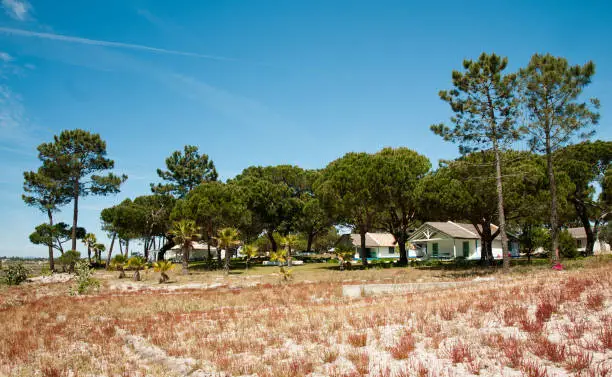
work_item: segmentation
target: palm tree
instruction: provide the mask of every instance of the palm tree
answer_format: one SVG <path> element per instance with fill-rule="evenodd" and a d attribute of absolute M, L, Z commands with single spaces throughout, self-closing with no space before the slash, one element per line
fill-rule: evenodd
<path fill-rule="evenodd" d="M 160 275 L 159 283 L 161 284 L 167 282 L 169 279 L 169 275 L 168 277 L 167 272 L 174 268 L 174 264 L 170 261 L 167 261 L 163 260 L 165 261 L 161 261 L 155 262 L 153 263 L 154 271 L 156 272 L 160 272 L 161 277 Z"/>
<path fill-rule="evenodd" d="M 147 262 L 145 258 L 137 256 L 132 256 L 127 262 L 127 266 L 128 268 L 132 268 L 136 271 L 134 271 L 133 280 L 136 281 L 140 281 L 141 279 L 140 274 L 140 270 L 146 268 L 147 264 Z"/>
<path fill-rule="evenodd" d="M 282 246 L 284 246 L 287 250 L 287 256 L 286 254 L 287 263 L 288 267 L 291 267 L 291 252 L 298 247 L 299 243 L 299 240 L 297 235 L 293 234 L 286 235 L 288 236 L 282 238 Z"/>
<path fill-rule="evenodd" d="M 219 253 L 221 248 L 225 250 L 225 270 L 226 274 L 229 274 L 230 264 L 231 248 L 232 248 L 240 244 L 240 242 L 238 238 L 239 234 L 238 230 L 234 228 L 228 227 L 219 230 L 216 239 L 218 243 L 218 248 L 217 252 Z"/>
<path fill-rule="evenodd" d="M 184 219 L 174 223 L 171 231 L 170 232 L 174 237 L 174 241 L 177 245 L 181 245 L 181 249 L 183 254 L 182 259 L 182 274 L 187 275 L 189 274 L 188 265 L 190 251 L 193 247 L 193 242 L 198 236 L 196 223 L 192 220 L 184 220 Z"/>
<path fill-rule="evenodd" d="M 100 243 L 96 243 L 92 248 L 93 248 L 95 257 L 98 264 L 101 264 L 101 253 L 105 251 L 106 250 L 105 245 Z"/>
<path fill-rule="evenodd" d="M 120 278 L 121 279 L 126 277 L 125 273 L 124 268 L 128 260 L 126 256 L 122 254 L 118 254 L 111 260 L 110 267 L 119 271 L 120 271 L 119 279 Z"/>
<path fill-rule="evenodd" d="M 91 233 L 87 233 L 83 239 L 82 242 L 87 246 L 88 254 L 88 261 L 90 265 L 91 263 L 91 252 L 93 247 L 97 242 L 97 240 L 95 234 Z"/>
<path fill-rule="evenodd" d="M 245 255 L 246 259 L 246 270 L 248 270 L 249 260 L 258 255 L 258 249 L 256 246 L 249 244 L 250 245 L 245 245 L 242 249 L 242 253 Z"/>
<path fill-rule="evenodd" d="M 278 251 L 270 253 L 270 259 L 271 261 L 275 261 L 279 263 L 279 271 L 281 276 L 285 281 L 291 279 L 292 270 L 290 269 L 286 269 L 284 268 L 284 264 L 287 260 L 286 256 L 287 254 L 287 250 L 283 249 L 279 249 Z"/>

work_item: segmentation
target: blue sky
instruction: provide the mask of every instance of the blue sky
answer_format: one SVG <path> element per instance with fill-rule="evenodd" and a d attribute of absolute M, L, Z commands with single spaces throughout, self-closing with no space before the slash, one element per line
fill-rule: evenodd
<path fill-rule="evenodd" d="M 194 144 L 213 159 L 223 179 L 232 177 L 248 166 L 288 163 L 316 169 L 349 151 L 375 151 L 386 146 L 406 146 L 428 156 L 436 166 L 438 159 L 456 157 L 457 148 L 429 132 L 429 125 L 449 120 L 449 108 L 438 98 L 437 91 L 450 87 L 452 69 L 459 69 L 464 58 L 476 58 L 482 51 L 493 52 L 509 57 L 511 71 L 525 65 L 534 52 L 546 52 L 567 57 L 572 64 L 594 60 L 598 72 L 585 95 L 598 97 L 603 102 L 597 138 L 611 140 L 612 68 L 612 4 L 608 2 L 532 1 L 432 2 L 339 0 L 333 1 L 187 1 L 119 0 L 100 1 L 0 0 L 0 227 L 2 234 L 0 255 L 45 256 L 46 248 L 30 245 L 27 236 L 45 217 L 22 203 L 22 172 L 39 167 L 35 147 L 63 129 L 82 128 L 100 133 L 108 145 L 108 155 L 116 161 L 116 171 L 130 176 L 120 195 L 104 198 L 95 197 L 82 200 L 80 224 L 99 235 L 99 211 L 126 198 L 149 193 L 149 183 L 156 181 L 155 168 L 163 167 L 166 156 L 186 144 Z M 69 223 L 72 207 L 67 206 L 56 217 Z"/>

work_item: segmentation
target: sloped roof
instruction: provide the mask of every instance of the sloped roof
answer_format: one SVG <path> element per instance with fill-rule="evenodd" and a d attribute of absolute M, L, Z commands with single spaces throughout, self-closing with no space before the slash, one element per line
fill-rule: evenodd
<path fill-rule="evenodd" d="M 573 238 L 578 239 L 583 239 L 587 237 L 586 234 L 584 227 L 577 227 L 575 228 L 568 228 L 567 230 Z"/>
<path fill-rule="evenodd" d="M 389 233 L 366 233 L 366 247 L 395 247 L 396 243 L 393 235 Z M 351 239 L 354 246 L 360 246 L 361 242 L 360 235 L 358 234 L 351 234 Z"/>
<path fill-rule="evenodd" d="M 193 243 L 193 250 L 207 250 L 207 245 L 206 243 L 194 242 Z M 171 250 L 177 250 L 181 249 L 181 245 L 176 245 L 172 247 Z M 211 251 L 213 251 L 217 249 L 215 247 L 211 245 Z"/>
<path fill-rule="evenodd" d="M 419 234 L 421 229 L 429 227 L 432 228 L 453 238 L 468 239 L 480 239 L 480 236 L 475 226 L 471 224 L 465 223 L 461 223 L 450 221 L 445 222 L 427 222 L 422 225 L 418 230 L 413 233 L 415 236 Z M 492 233 L 496 232 L 498 228 L 497 226 L 492 224 L 491 229 Z M 509 236 L 514 237 L 512 234 L 508 234 Z"/>

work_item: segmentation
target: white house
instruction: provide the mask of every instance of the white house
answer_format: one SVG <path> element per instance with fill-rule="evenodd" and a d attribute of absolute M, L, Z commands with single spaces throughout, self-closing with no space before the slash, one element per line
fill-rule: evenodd
<path fill-rule="evenodd" d="M 584 253 L 586 249 L 587 239 L 586 232 L 584 227 L 578 227 L 574 228 L 569 228 L 567 229 L 571 236 L 576 240 L 577 248 L 578 252 Z M 593 252 L 595 255 L 600 254 L 606 254 L 610 253 L 611 249 L 610 245 L 604 242 L 600 242 L 599 240 L 596 240 L 593 247 Z"/>
<path fill-rule="evenodd" d="M 422 255 L 426 259 L 430 258 L 449 259 L 460 257 L 473 260 L 481 258 L 481 244 L 480 237 L 476 229 L 472 224 L 458 223 L 448 221 L 446 222 L 426 222 L 414 232 L 408 240 L 412 247 L 416 249 L 416 253 Z M 492 251 L 494 259 L 502 259 L 502 245 L 499 236 L 494 239 L 492 246 Z M 519 244 L 515 237 L 510 236 L 509 249 L 511 256 L 515 257 L 519 257 Z M 491 225 L 492 232 L 497 231 L 498 227 L 494 225 Z"/>
<path fill-rule="evenodd" d="M 208 256 L 208 248 L 207 243 L 193 242 L 193 248 L 190 252 L 189 260 L 205 260 Z M 163 259 L 167 260 L 179 260 L 182 258 L 182 254 L 181 245 L 176 245 L 166 252 Z M 217 248 L 211 245 L 211 256 L 213 259 L 217 259 Z M 224 258 L 225 256 L 225 250 L 221 250 L 221 257 Z"/>
<path fill-rule="evenodd" d="M 366 233 L 366 257 L 369 259 L 392 258 L 399 258 L 399 250 L 396 248 L 397 244 L 393 235 L 389 233 Z M 361 240 L 359 234 L 351 234 L 350 237 L 355 250 L 355 258 L 360 259 Z M 408 249 L 407 252 L 409 258 L 414 258 L 422 256 L 417 254 L 417 250 L 413 249 Z"/>

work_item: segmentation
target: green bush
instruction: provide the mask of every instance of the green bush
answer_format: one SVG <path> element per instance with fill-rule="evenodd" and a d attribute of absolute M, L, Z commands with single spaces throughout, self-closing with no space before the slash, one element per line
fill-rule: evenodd
<path fill-rule="evenodd" d="M 65 253 L 58 258 L 58 262 L 62 265 L 63 270 L 65 271 L 67 266 L 69 272 L 74 272 L 76 263 L 79 261 L 80 257 L 80 252 L 79 252 L 75 250 L 70 250 L 65 252 L 63 252 Z"/>
<path fill-rule="evenodd" d="M 29 271 L 20 261 L 19 263 L 13 264 L 8 266 L 8 269 L 6 274 L 5 279 L 6 284 L 11 285 L 18 285 L 23 282 L 27 280 L 27 275 Z"/>
<path fill-rule="evenodd" d="M 94 270 L 90 268 L 88 262 L 84 260 L 79 260 L 75 265 L 75 271 L 77 279 L 77 285 L 76 294 L 85 294 L 92 290 L 98 289 L 100 285 L 99 281 L 93 278 L 92 277 Z M 75 293 L 72 289 L 71 294 Z"/>
<path fill-rule="evenodd" d="M 559 233 L 559 253 L 562 258 L 575 258 L 579 256 L 579 253 L 577 249 L 576 241 L 567 230 L 563 230 L 563 231 Z"/>

